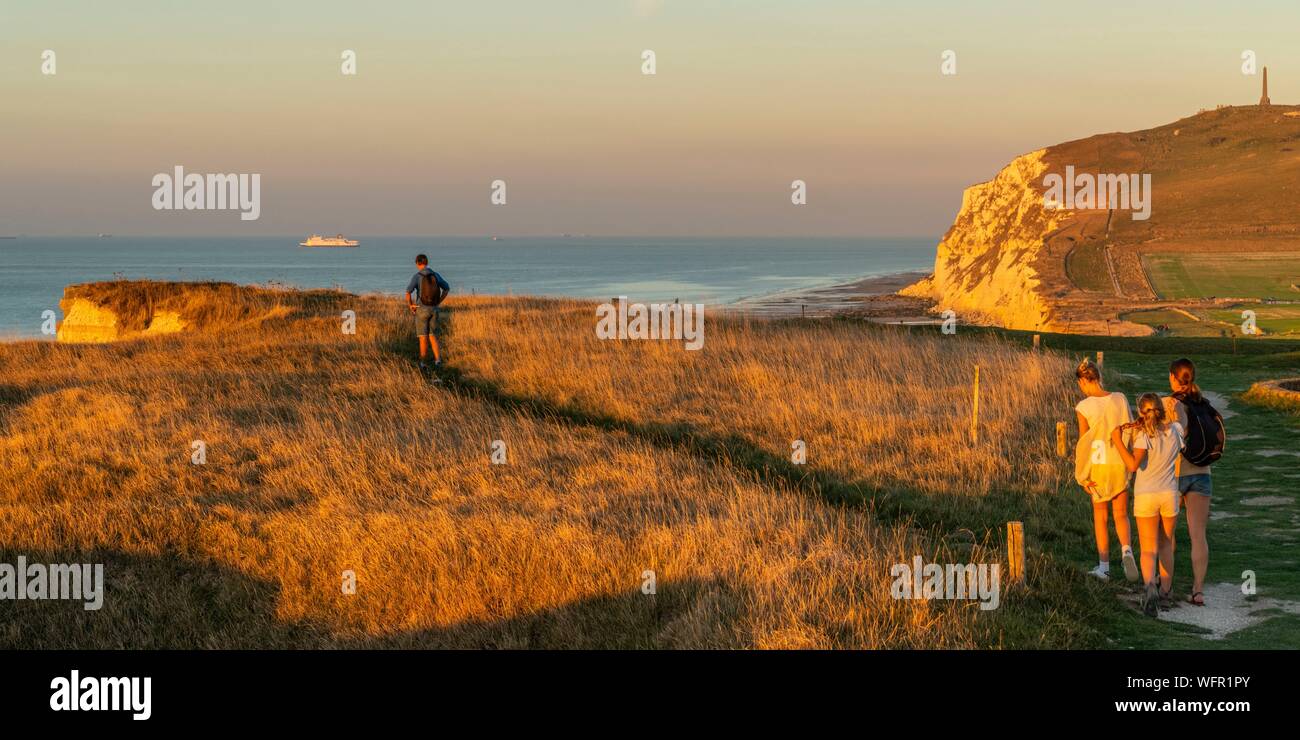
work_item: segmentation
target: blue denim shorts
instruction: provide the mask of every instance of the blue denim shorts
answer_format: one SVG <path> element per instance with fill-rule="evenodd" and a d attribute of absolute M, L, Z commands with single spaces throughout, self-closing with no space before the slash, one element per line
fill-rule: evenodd
<path fill-rule="evenodd" d="M 1208 497 L 1212 496 L 1212 479 L 1210 474 L 1179 475 L 1178 482 L 1178 486 L 1180 493 L 1185 494 L 1190 493 L 1194 493 Z"/>

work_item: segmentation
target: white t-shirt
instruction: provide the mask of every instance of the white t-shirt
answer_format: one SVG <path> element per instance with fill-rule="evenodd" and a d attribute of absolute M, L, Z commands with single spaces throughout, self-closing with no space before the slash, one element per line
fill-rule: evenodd
<path fill-rule="evenodd" d="M 1175 422 L 1168 425 L 1163 432 L 1151 437 L 1142 428 L 1136 431 L 1133 444 L 1134 449 L 1146 449 L 1147 453 L 1137 471 L 1133 490 L 1135 496 L 1140 494 L 1178 492 L 1176 465 L 1179 454 L 1184 446 L 1184 432 L 1181 424 Z"/>
<path fill-rule="evenodd" d="M 1105 396 L 1089 396 L 1080 401 L 1075 408 L 1086 420 L 1090 429 L 1098 430 L 1098 438 L 1109 441 L 1111 430 L 1132 420 L 1131 410 L 1127 400 L 1123 393 L 1113 392 Z"/>

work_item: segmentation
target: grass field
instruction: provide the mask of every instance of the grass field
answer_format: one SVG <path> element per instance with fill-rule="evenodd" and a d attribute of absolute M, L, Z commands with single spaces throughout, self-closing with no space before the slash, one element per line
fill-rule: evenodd
<path fill-rule="evenodd" d="M 1121 319 L 1143 324 L 1177 337 L 1214 337 L 1235 336 L 1246 341 L 1243 328 L 1245 311 L 1254 311 L 1260 338 L 1273 339 L 1287 339 L 1300 337 L 1300 305 L 1249 303 L 1244 303 L 1231 308 L 1207 309 L 1194 307 L 1181 311 L 1169 309 L 1143 310 L 1122 314 Z"/>
<path fill-rule="evenodd" d="M 1121 319 L 1149 326 L 1160 331 L 1165 331 L 1174 336 L 1191 337 L 1213 337 L 1224 336 L 1224 332 L 1232 330 L 1230 325 L 1201 319 L 1195 312 L 1185 312 L 1164 309 L 1139 311 L 1122 314 Z M 1189 317 L 1187 313 L 1191 313 L 1198 318 Z"/>
<path fill-rule="evenodd" d="M 1111 280 L 1105 257 L 1104 243 L 1099 242 L 1087 242 L 1078 245 L 1069 253 L 1066 262 L 1067 275 L 1078 288 L 1088 291 L 1114 294 L 1114 286 Z"/>
<path fill-rule="evenodd" d="M 0 602 L 0 647 L 204 647 L 861 648 L 970 647 L 1077 648 L 1200 644 L 1193 629 L 1141 618 L 1117 598 L 1126 588 L 1084 576 L 1093 559 L 1089 506 L 1054 451 L 1055 422 L 1072 418 L 1074 342 L 1093 339 L 1124 390 L 1157 390 L 1171 344 L 1044 335 L 1048 353 L 1033 353 L 1020 335 L 970 331 L 957 336 L 850 321 L 755 322 L 710 318 L 704 350 L 689 353 L 673 343 L 598 341 L 591 303 L 529 299 L 455 298 L 442 327 L 449 366 L 435 386 L 414 370 L 411 321 L 393 302 L 326 292 L 306 294 L 240 289 L 217 311 L 192 289 L 118 285 L 81 291 L 142 326 L 141 310 L 185 309 L 198 318 L 186 334 L 95 346 L 24 342 L 0 346 L 0 563 L 22 555 L 66 562 L 105 562 L 110 586 L 103 611 L 83 612 L 79 603 Z M 890 597 L 890 567 L 920 554 L 928 563 L 1004 563 L 1003 531 L 1010 520 L 1024 521 L 1028 544 L 1027 583 L 1007 590 L 995 611 L 962 601 L 905 601 Z M 1247 527 L 1232 525 L 1233 549 L 1260 570 L 1268 593 L 1297 597 L 1293 558 Z M 1212 355 L 1207 378 L 1224 391 L 1299 364 L 1295 355 Z M 1278 411 L 1249 409 L 1261 450 L 1293 443 Z M 1261 458 L 1241 455 L 1226 468 L 1225 497 L 1244 496 Z M 1299 646 L 1296 630 L 1279 639 L 1267 622 L 1233 639 L 1243 646 Z M 981 366 L 981 436 L 970 444 L 971 375 Z M 1214 574 L 1224 577 L 1243 564 L 1225 548 Z M 357 594 L 342 594 L 339 576 L 349 569 L 357 575 Z M 340 332 L 339 314 L 357 311 L 357 333 Z M 806 465 L 790 459 L 794 440 L 807 443 Z M 192 464 L 193 441 L 207 444 L 207 463 Z M 506 464 L 491 463 L 499 439 Z M 1117 352 L 1140 346 L 1162 355 Z M 658 590 L 644 592 L 648 570 Z"/>
<path fill-rule="evenodd" d="M 1164 299 L 1219 297 L 1300 299 L 1300 292 L 1290 286 L 1300 285 L 1300 254 L 1292 252 L 1216 253 L 1149 253 L 1142 256 L 1143 265 L 1157 294 Z"/>
<path fill-rule="evenodd" d="M 1257 327 L 1267 336 L 1300 337 L 1300 305 L 1243 304 L 1230 309 L 1205 311 L 1205 314 L 1212 320 L 1240 327 L 1243 321 L 1243 311 L 1249 310 L 1255 312 Z"/>

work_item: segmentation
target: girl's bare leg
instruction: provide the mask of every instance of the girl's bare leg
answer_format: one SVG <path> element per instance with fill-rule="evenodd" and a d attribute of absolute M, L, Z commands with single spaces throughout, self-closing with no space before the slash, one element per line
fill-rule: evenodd
<path fill-rule="evenodd" d="M 1208 545 L 1206 533 L 1211 501 L 1210 497 L 1189 492 L 1184 498 L 1187 517 L 1187 523 L 1190 542 L 1193 577 L 1192 593 L 1203 592 L 1208 563 Z"/>
<path fill-rule="evenodd" d="M 1159 537 L 1159 565 L 1162 593 L 1169 593 L 1172 587 L 1172 576 L 1174 564 L 1174 533 L 1176 522 L 1176 517 L 1171 518 L 1159 517 L 1160 522 Z"/>
<path fill-rule="evenodd" d="M 1157 566 L 1161 520 L 1159 516 L 1151 517 L 1136 517 L 1141 553 L 1141 567 L 1144 584 L 1150 584 L 1157 579 Z"/>
<path fill-rule="evenodd" d="M 1101 562 L 1109 562 L 1108 502 L 1093 502 L 1094 529 L 1098 556 Z"/>
<path fill-rule="evenodd" d="M 1121 493 L 1112 500 L 1112 507 L 1116 533 L 1122 548 L 1131 548 L 1131 537 L 1130 522 L 1128 512 L 1128 491 Z"/>

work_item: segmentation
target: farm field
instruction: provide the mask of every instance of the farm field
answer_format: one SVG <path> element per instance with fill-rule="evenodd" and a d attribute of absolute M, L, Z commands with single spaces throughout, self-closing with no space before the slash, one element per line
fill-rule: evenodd
<path fill-rule="evenodd" d="M 1294 338 L 1300 335 L 1300 304 L 1286 304 L 1280 305 L 1256 303 L 1247 303 L 1229 308 L 1214 309 L 1190 308 L 1183 311 L 1168 309 L 1143 310 L 1122 314 L 1121 319 L 1149 326 L 1174 337 L 1208 337 L 1241 336 L 1245 310 L 1253 311 L 1262 338 Z"/>
<path fill-rule="evenodd" d="M 1213 320 L 1226 323 L 1235 323 L 1239 325 L 1242 321 L 1242 312 L 1248 310 L 1255 312 L 1257 326 L 1263 331 L 1265 336 L 1283 336 L 1294 337 L 1300 334 L 1300 304 L 1292 305 L 1245 304 L 1228 309 L 1205 311 L 1206 315 Z"/>
<path fill-rule="evenodd" d="M 1150 253 L 1143 255 L 1142 262 L 1154 289 L 1161 299 L 1221 297 L 1264 298 L 1300 298 L 1300 293 L 1291 286 L 1300 284 L 1300 252 L 1191 253 Z"/>

